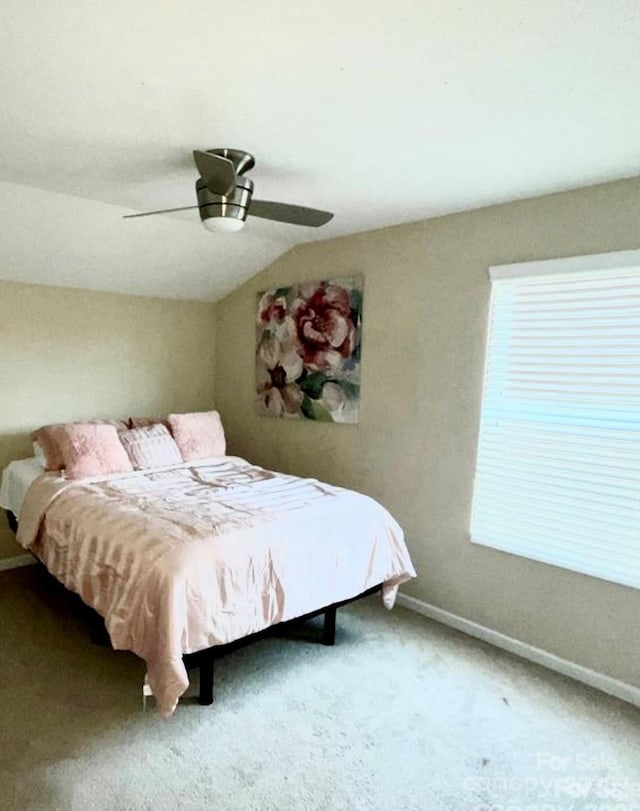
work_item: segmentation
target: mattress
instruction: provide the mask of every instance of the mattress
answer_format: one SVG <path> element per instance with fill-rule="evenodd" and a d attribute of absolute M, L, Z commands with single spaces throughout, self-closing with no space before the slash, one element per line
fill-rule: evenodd
<path fill-rule="evenodd" d="M 11 462 L 3 472 L 0 487 L 0 508 L 10 511 L 17 517 L 21 509 L 27 491 L 36 478 L 45 472 L 40 459 L 34 457 Z"/>

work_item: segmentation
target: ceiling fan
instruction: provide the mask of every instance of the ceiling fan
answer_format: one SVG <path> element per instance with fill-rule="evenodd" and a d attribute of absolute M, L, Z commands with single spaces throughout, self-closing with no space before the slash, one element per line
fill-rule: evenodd
<path fill-rule="evenodd" d="M 255 161 L 252 155 L 242 150 L 226 148 L 218 148 L 204 151 L 196 150 L 192 154 L 200 176 L 196 182 L 197 205 L 127 215 L 123 218 L 133 218 L 193 209 L 198 209 L 203 225 L 210 230 L 221 232 L 235 232 L 242 228 L 248 214 L 266 219 L 298 225 L 317 227 L 324 225 L 332 219 L 333 213 L 306 207 L 264 200 L 252 200 L 254 183 L 243 175 L 255 166 Z"/>

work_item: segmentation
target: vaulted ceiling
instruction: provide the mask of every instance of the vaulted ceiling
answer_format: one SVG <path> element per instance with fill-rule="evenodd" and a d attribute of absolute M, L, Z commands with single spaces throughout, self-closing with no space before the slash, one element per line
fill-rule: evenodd
<path fill-rule="evenodd" d="M 329 0 L 317 1 L 123 0 L 3 0 L 0 34 L 0 278 L 174 297 L 218 299 L 295 244 L 640 173 L 640 6 L 636 0 L 489 0 Z M 317 230 L 250 218 L 240 234 L 210 234 L 194 212 L 123 221 L 123 213 L 195 204 L 192 148 L 240 147 L 256 155 L 255 196 L 333 210 L 334 221 Z"/>

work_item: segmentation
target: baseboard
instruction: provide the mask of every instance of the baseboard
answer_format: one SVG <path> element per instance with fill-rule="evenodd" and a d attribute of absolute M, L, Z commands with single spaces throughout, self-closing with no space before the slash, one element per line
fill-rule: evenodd
<path fill-rule="evenodd" d="M 15 557 L 0 559 L 0 571 L 8 570 L 25 566 L 34 565 L 38 562 L 36 560 L 30 553 L 25 555 L 20 555 Z"/>
<path fill-rule="evenodd" d="M 514 654 L 522 658 L 574 679 L 640 708 L 640 688 L 634 686 L 557 656 L 545 650 L 538 648 L 442 609 L 407 595 L 400 593 L 397 599 L 399 605 Z"/>

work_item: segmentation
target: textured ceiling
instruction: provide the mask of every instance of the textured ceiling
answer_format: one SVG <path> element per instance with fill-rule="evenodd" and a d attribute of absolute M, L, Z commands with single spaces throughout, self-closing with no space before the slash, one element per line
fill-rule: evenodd
<path fill-rule="evenodd" d="M 385 0 L 308 2 L 240 0 L 232 4 L 211 0 L 85 0 L 4 0 L 0 33 L 0 217 L 0 277 L 162 296 L 217 299 L 298 242 L 329 237 L 640 173 L 640 6 L 636 0 L 491 0 Z M 334 210 L 336 217 L 317 231 L 250 218 L 240 235 L 213 235 L 200 226 L 197 212 L 125 221 L 124 212 L 194 204 L 192 148 L 241 147 L 256 155 L 255 196 Z"/>

